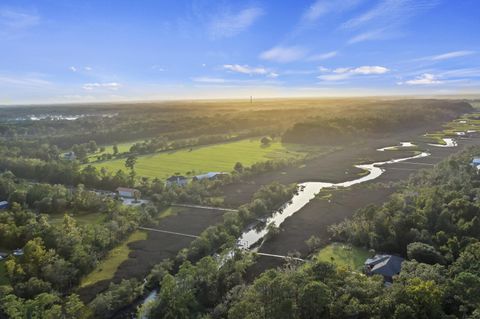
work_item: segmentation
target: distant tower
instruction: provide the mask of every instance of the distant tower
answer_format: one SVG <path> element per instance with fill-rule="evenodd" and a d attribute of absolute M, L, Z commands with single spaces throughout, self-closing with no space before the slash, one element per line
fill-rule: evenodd
<path fill-rule="evenodd" d="M 250 96 L 250 104 L 253 104 L 253 96 Z"/>

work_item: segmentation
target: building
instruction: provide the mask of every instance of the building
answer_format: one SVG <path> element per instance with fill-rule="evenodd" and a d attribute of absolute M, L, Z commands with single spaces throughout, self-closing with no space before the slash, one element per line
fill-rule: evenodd
<path fill-rule="evenodd" d="M 5 252 L 1 252 L 0 250 L 0 261 L 6 259 L 9 255 L 9 254 Z"/>
<path fill-rule="evenodd" d="M 175 175 L 168 178 L 167 178 L 166 182 L 166 186 L 169 187 L 176 185 L 177 186 L 182 186 L 180 187 L 186 186 L 188 182 L 188 178 L 187 178 L 184 176 L 179 175 Z"/>
<path fill-rule="evenodd" d="M 9 205 L 8 201 L 0 201 L 0 210 L 2 209 L 6 209 L 10 206 Z"/>
<path fill-rule="evenodd" d="M 224 177 L 228 175 L 227 173 L 221 172 L 209 172 L 209 173 L 198 175 L 193 177 L 192 181 L 198 181 L 206 179 L 211 180 L 219 179 Z"/>
<path fill-rule="evenodd" d="M 131 188 L 119 187 L 116 190 L 117 194 L 121 197 L 130 198 L 139 198 L 141 194 L 139 190 Z"/>
<path fill-rule="evenodd" d="M 72 151 L 68 152 L 63 154 L 63 159 L 71 161 L 74 161 L 76 158 L 76 156 L 74 152 Z"/>
<path fill-rule="evenodd" d="M 365 271 L 367 275 L 372 275 L 376 274 L 384 276 L 384 282 L 392 282 L 394 276 L 399 274 L 401 270 L 401 266 L 404 260 L 403 258 L 397 256 L 391 255 L 375 255 L 374 257 L 366 260 L 364 264 L 365 266 Z"/>

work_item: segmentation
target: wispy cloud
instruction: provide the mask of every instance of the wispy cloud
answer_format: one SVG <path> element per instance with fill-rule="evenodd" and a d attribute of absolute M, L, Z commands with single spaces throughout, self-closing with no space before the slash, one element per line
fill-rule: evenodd
<path fill-rule="evenodd" d="M 352 30 L 365 29 L 361 33 L 351 38 L 348 42 L 351 44 L 369 40 L 385 39 L 399 34 L 398 28 L 403 25 L 414 16 L 434 7 L 441 1 L 439 0 L 382 0 L 362 14 L 349 20 L 342 24 L 341 29 L 348 30 Z"/>
<path fill-rule="evenodd" d="M 35 14 L 25 12 L 20 10 L 5 8 L 0 8 L 0 28 L 5 29 L 15 30 L 19 30 L 29 28 L 38 25 L 40 22 L 40 17 Z"/>
<path fill-rule="evenodd" d="M 446 60 L 454 58 L 462 57 L 474 54 L 476 52 L 474 51 L 463 50 L 459 51 L 454 51 L 446 53 L 428 57 L 424 59 L 435 61 L 439 61 Z"/>
<path fill-rule="evenodd" d="M 396 84 L 403 85 L 401 84 L 414 85 L 429 85 L 440 84 L 444 82 L 438 79 L 438 77 L 432 74 L 428 73 L 424 73 L 424 74 L 418 76 L 414 79 L 408 80 L 404 82 L 399 82 Z"/>
<path fill-rule="evenodd" d="M 252 67 L 247 65 L 231 64 L 226 64 L 221 67 L 224 69 L 232 72 L 250 75 L 265 75 L 269 77 L 278 77 L 278 74 L 274 72 L 263 67 Z"/>
<path fill-rule="evenodd" d="M 104 82 L 102 83 L 96 82 L 92 83 L 87 83 L 83 85 L 83 89 L 86 90 L 90 91 L 96 89 L 104 89 L 113 90 L 117 90 L 122 86 L 118 83 L 116 82 Z"/>
<path fill-rule="evenodd" d="M 205 77 L 195 77 L 191 79 L 193 80 L 192 81 L 200 83 L 210 83 L 215 84 L 226 83 L 229 81 L 223 78 Z"/>
<path fill-rule="evenodd" d="M 277 46 L 261 53 L 260 56 L 261 59 L 271 61 L 277 62 L 284 63 L 295 61 L 305 57 L 307 52 L 304 48 L 295 46 L 287 47 Z"/>
<path fill-rule="evenodd" d="M 325 81 L 336 81 L 345 80 L 354 76 L 363 75 L 377 75 L 384 74 L 390 71 L 388 68 L 381 66 L 359 66 L 361 67 L 349 68 L 351 67 L 339 68 L 335 69 L 332 71 L 326 68 L 322 68 L 320 72 L 328 73 L 318 76 L 318 79 Z"/>
<path fill-rule="evenodd" d="M 325 60 L 330 59 L 338 55 L 338 52 L 336 51 L 331 51 L 326 53 L 316 54 L 311 56 L 306 60 L 311 61 L 321 61 Z"/>
<path fill-rule="evenodd" d="M 309 23 L 317 21 L 320 18 L 329 14 L 333 12 L 340 12 L 348 10 L 354 7 L 364 0 L 316 0 L 306 9 L 302 17 L 302 21 Z"/>
<path fill-rule="evenodd" d="M 244 9 L 237 13 L 225 12 L 214 18 L 209 24 L 208 29 L 210 36 L 215 39 L 220 38 L 225 38 L 234 36 L 248 29 L 258 18 L 264 14 L 263 9 L 256 7 L 253 7 Z"/>
<path fill-rule="evenodd" d="M 19 86 L 26 87 L 24 86 L 33 87 L 42 87 L 47 85 L 51 85 L 51 82 L 44 79 L 40 77 L 33 75 L 12 76 L 8 75 L 0 75 L 0 83 L 7 85 Z"/>

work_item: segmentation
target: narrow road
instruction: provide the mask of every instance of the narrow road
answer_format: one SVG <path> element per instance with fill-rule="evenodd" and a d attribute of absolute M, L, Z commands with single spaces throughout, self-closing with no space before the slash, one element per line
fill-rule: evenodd
<path fill-rule="evenodd" d="M 222 211 L 231 212 L 238 212 L 238 210 L 234 209 L 224 208 L 207 206 L 188 204 L 182 204 L 176 203 L 171 205 L 172 206 L 179 207 L 194 208 L 212 210 Z"/>
<path fill-rule="evenodd" d="M 143 230 L 156 232 L 168 234 L 180 236 L 194 238 L 198 238 L 199 236 L 188 234 L 183 233 L 175 232 L 164 230 L 152 228 L 144 227 L 138 227 L 138 229 Z"/>
<path fill-rule="evenodd" d="M 256 252 L 257 255 L 269 257 L 284 259 L 292 259 L 298 261 L 305 262 L 305 260 L 300 258 L 287 256 L 279 255 L 264 253 Z"/>

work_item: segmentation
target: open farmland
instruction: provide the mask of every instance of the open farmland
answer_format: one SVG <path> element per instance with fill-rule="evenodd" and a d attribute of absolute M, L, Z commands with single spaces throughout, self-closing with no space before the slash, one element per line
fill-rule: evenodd
<path fill-rule="evenodd" d="M 165 178 L 176 173 L 191 175 L 199 174 L 211 171 L 231 171 L 236 163 L 240 162 L 245 166 L 249 166 L 255 163 L 268 160 L 281 159 L 296 159 L 305 157 L 308 152 L 299 151 L 299 146 L 292 144 L 286 144 L 278 142 L 272 142 L 270 145 L 262 146 L 259 139 L 250 139 L 233 142 L 217 144 L 184 149 L 175 151 L 160 152 L 149 155 L 139 156 L 135 168 L 138 175 L 155 178 Z M 111 171 L 126 170 L 124 158 L 92 164 L 98 168 L 104 167 Z"/>

